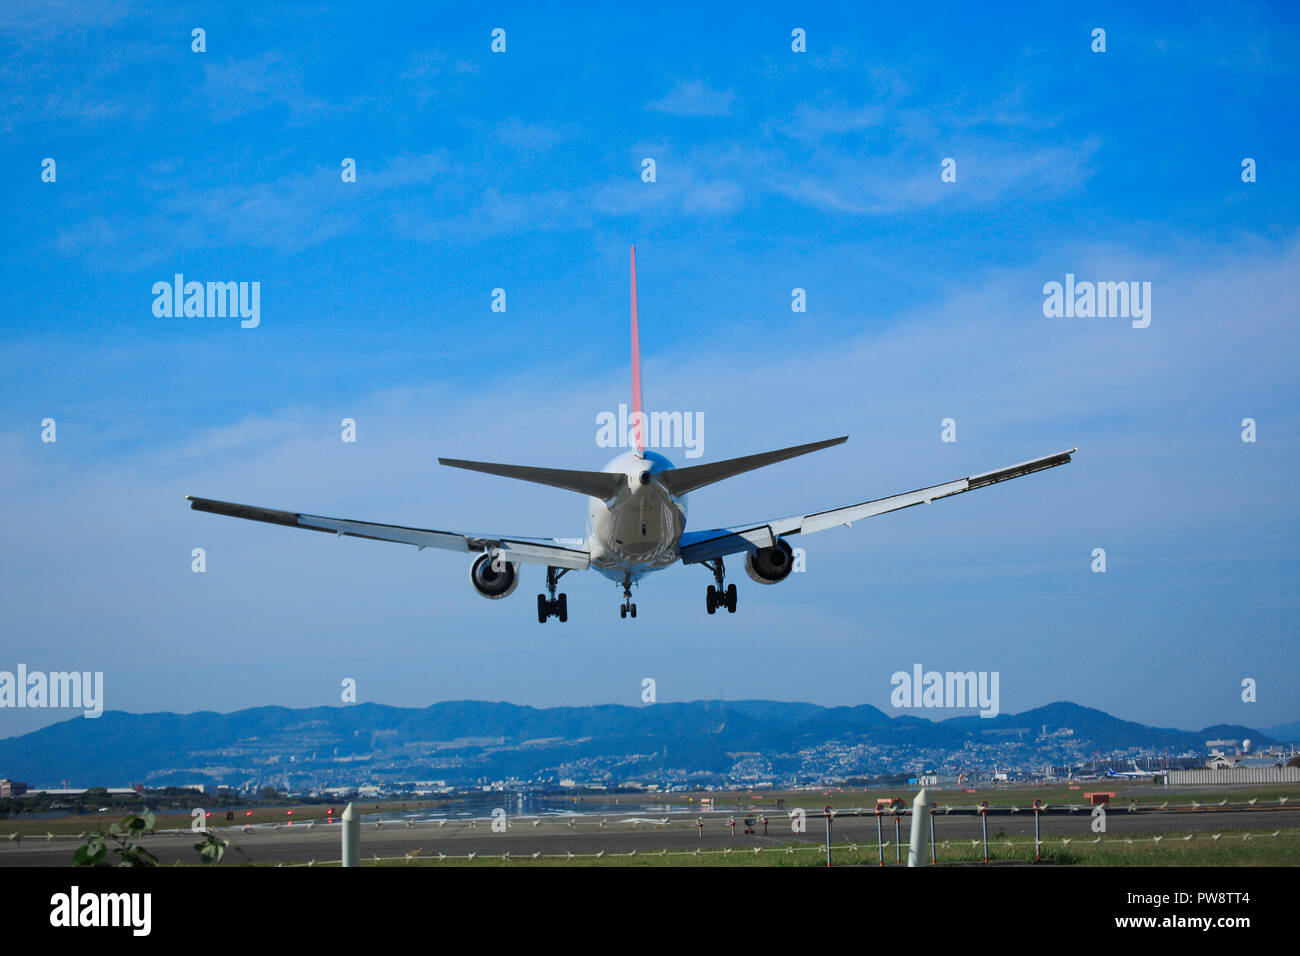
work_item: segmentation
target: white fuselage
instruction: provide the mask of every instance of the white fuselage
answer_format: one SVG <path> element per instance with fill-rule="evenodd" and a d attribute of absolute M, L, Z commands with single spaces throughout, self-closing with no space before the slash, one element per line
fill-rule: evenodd
<path fill-rule="evenodd" d="M 679 558 L 678 543 L 685 526 L 687 510 L 686 496 L 674 497 L 657 479 L 657 475 L 674 467 L 668 459 L 654 452 L 644 451 L 641 456 L 631 450 L 614 458 L 602 471 L 627 475 L 627 482 L 611 500 L 605 501 L 593 497 L 588 499 L 587 541 L 592 569 L 618 582 L 635 581 L 643 574 L 669 566 Z"/>

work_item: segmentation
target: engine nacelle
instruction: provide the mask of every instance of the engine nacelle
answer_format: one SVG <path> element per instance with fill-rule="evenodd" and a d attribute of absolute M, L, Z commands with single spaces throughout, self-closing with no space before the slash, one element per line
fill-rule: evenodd
<path fill-rule="evenodd" d="M 519 579 L 516 566 L 507 560 L 503 562 L 503 570 L 493 569 L 493 558 L 491 554 L 483 554 L 475 560 L 471 568 L 470 577 L 476 592 L 489 599 L 500 599 L 508 596 L 516 589 Z"/>
<path fill-rule="evenodd" d="M 766 585 L 776 584 L 788 577 L 793 569 L 793 552 L 791 547 L 785 540 L 778 538 L 774 546 L 749 552 L 746 557 L 745 566 L 746 573 L 755 582 Z"/>

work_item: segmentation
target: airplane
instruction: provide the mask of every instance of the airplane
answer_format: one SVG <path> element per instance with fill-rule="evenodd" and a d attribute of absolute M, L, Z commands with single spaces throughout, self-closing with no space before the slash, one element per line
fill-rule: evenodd
<path fill-rule="evenodd" d="M 554 617 L 567 622 L 567 595 L 557 592 L 559 580 L 570 571 L 592 569 L 622 586 L 621 618 L 637 617 L 631 589 L 643 576 L 676 564 L 701 565 L 711 571 L 715 582 L 706 588 L 708 615 L 722 608 L 733 614 L 737 607 L 736 585 L 726 583 L 724 558 L 743 554 L 745 572 L 757 584 L 774 585 L 788 577 L 795 563 L 788 538 L 805 535 L 959 494 L 1069 463 L 1076 448 L 1021 463 L 911 491 L 836 508 L 708 530 L 686 531 L 688 493 L 744 473 L 846 442 L 848 435 L 717 462 L 678 467 L 661 454 L 643 447 L 647 416 L 642 412 L 635 246 L 631 249 L 631 424 L 636 447 L 615 457 L 600 471 L 583 471 L 439 458 L 441 465 L 555 487 L 587 496 L 588 524 L 585 538 L 530 538 L 454 532 L 318 516 L 189 496 L 192 510 L 347 536 L 478 554 L 469 570 L 474 589 L 486 599 L 504 599 L 517 589 L 521 564 L 546 566 L 546 594 L 537 594 L 538 623 Z"/>
<path fill-rule="evenodd" d="M 1106 777 L 1111 778 L 1146 779 L 1151 779 L 1165 775 L 1163 771 L 1141 771 L 1135 760 L 1132 761 L 1133 771 L 1121 771 L 1117 772 L 1109 767 L 1106 772 Z"/>

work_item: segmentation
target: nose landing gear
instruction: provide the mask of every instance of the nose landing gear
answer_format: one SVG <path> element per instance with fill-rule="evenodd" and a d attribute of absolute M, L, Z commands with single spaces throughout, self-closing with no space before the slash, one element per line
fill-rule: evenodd
<path fill-rule="evenodd" d="M 558 580 L 571 569 L 547 567 L 547 594 L 538 594 L 538 617 L 539 623 L 545 623 L 552 616 L 557 617 L 561 623 L 567 622 L 567 595 L 563 593 L 556 595 Z"/>
<path fill-rule="evenodd" d="M 737 592 L 735 584 L 724 585 L 725 569 L 723 559 L 720 557 L 714 560 L 701 562 L 714 573 L 716 585 L 709 585 L 706 592 L 706 606 L 708 614 L 713 615 L 718 608 L 726 608 L 729 613 L 734 613 L 737 605 Z"/>

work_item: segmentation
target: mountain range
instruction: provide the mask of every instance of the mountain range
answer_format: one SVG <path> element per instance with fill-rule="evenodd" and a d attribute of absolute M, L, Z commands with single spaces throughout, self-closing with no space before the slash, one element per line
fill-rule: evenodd
<path fill-rule="evenodd" d="M 1277 734 L 1237 725 L 1215 725 L 1196 731 L 1151 727 L 1066 701 L 1019 713 L 931 720 L 908 715 L 892 717 L 873 706 L 825 707 L 796 701 L 716 701 L 539 708 L 500 702 L 452 701 L 415 709 L 370 703 L 301 709 L 268 706 L 221 714 L 213 712 L 135 714 L 109 710 L 96 719 L 73 718 L 18 737 L 0 739 L 0 775 L 36 786 L 113 786 L 194 783 L 246 785 L 260 781 L 302 787 L 417 780 L 468 783 L 506 779 L 604 781 L 688 779 L 693 775 L 747 773 L 755 779 L 883 774 L 956 762 L 970 767 L 1021 758 L 1026 765 L 1078 763 L 1087 758 L 1136 751 L 1205 754 L 1207 739 L 1249 739 L 1258 747 L 1300 737 L 1300 723 L 1283 725 Z M 1039 737 L 1043 725 L 1057 736 Z"/>

